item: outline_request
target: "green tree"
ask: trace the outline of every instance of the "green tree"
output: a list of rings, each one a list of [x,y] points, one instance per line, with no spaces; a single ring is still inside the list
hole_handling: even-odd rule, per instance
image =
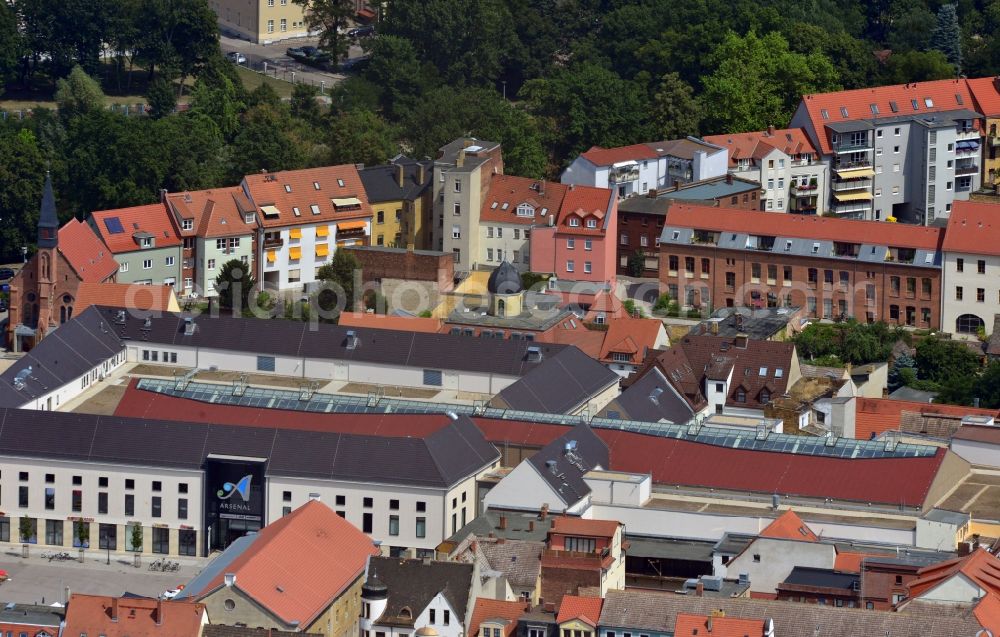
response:
[[[4,149],[0,154],[0,260],[6,263],[19,259],[22,246],[32,246],[34,242],[46,166],[46,161],[33,132],[28,129],[15,130],[0,126],[0,148]]]
[[[956,4],[945,4],[939,8],[937,16],[937,23],[931,37],[931,48],[944,54],[949,63],[954,67],[956,73],[961,72],[962,64],[961,31],[958,19]]]
[[[12,6],[7,3],[0,3],[0,94],[2,96],[6,82],[14,77],[18,61],[22,53],[22,39],[17,27],[17,16]]]
[[[953,379],[965,377],[974,377],[980,369],[979,359],[968,347],[961,343],[933,337],[928,337],[916,344],[916,362],[919,379],[941,384]]]
[[[106,104],[106,98],[98,82],[93,79],[79,66],[75,66],[67,78],[58,80],[56,84],[55,100],[59,109],[60,115],[68,120],[95,111],[104,109]]]
[[[329,161],[334,164],[353,163],[362,163],[369,165],[384,163],[393,156],[399,153],[398,134],[396,128],[386,122],[374,112],[361,110],[354,110],[333,116],[328,127]]]
[[[353,311],[356,304],[355,294],[356,288],[356,281],[360,279],[360,264],[355,256],[349,250],[337,249],[330,263],[320,266],[316,276],[317,280],[326,283],[317,296],[317,301],[320,309],[327,313],[335,313],[339,303],[346,311]]]
[[[208,116],[198,113],[187,112],[166,117],[154,122],[151,135],[159,141],[155,148],[148,149],[150,154],[154,153],[162,159],[163,175],[161,187],[173,192],[211,188],[224,183],[226,178],[225,149],[223,138],[215,123]]]
[[[155,119],[160,119],[172,113],[176,107],[177,99],[175,92],[167,81],[161,77],[157,77],[149,86],[146,97],[150,107],[150,116]]]
[[[19,530],[20,538],[22,543],[29,543],[36,535],[36,519],[25,516],[21,516],[19,524]]]
[[[249,308],[249,300],[256,285],[256,280],[248,265],[243,263],[240,259],[232,259],[223,264],[220,271],[215,280],[215,287],[221,307],[239,312]]]
[[[380,90],[380,104],[388,117],[399,118],[422,99],[430,96],[430,92],[425,94],[422,79],[422,67],[412,43],[406,38],[390,35],[378,35],[369,46],[370,61],[365,71],[365,77]]]
[[[824,54],[817,52],[803,54],[790,51],[788,41],[776,31],[760,37],[752,30],[744,38],[730,31],[709,58],[715,70],[703,80],[705,90],[702,96],[702,104],[706,107],[709,130],[737,132],[765,129],[769,125],[782,125],[789,120],[802,95],[839,89],[834,67]]]
[[[131,527],[130,537],[132,550],[138,552],[142,552],[144,535],[142,524],[132,524]]]
[[[283,105],[281,98],[269,82],[262,82],[250,92],[246,103],[248,108],[252,108],[256,106],[265,105],[269,106],[275,109],[281,109]]]
[[[949,78],[954,76],[954,68],[940,51],[908,51],[900,53],[894,53],[889,57],[883,76],[883,82],[896,84],[900,83],[929,81]]]
[[[82,520],[78,520],[74,522],[74,535],[80,547],[85,547],[89,546],[90,530],[90,524],[86,523]]]
[[[240,115],[246,108],[248,97],[238,77],[234,78],[218,69],[211,69],[205,73],[196,81],[192,94],[190,105],[191,112],[204,114],[214,122],[225,139],[231,140],[238,128]]]
[[[305,160],[304,142],[296,135],[290,116],[285,108],[276,109],[266,105],[261,105],[250,109],[241,117],[238,131],[229,147],[231,163],[229,173],[231,181],[238,181],[244,175],[265,169],[271,172],[301,168]]]
[[[891,392],[905,385],[909,385],[912,381],[916,380],[916,362],[914,358],[905,352],[897,356],[890,368],[888,374],[888,389]]]
[[[350,43],[350,38],[345,34],[355,13],[355,2],[351,0],[293,0],[293,2],[303,8],[306,24],[310,31],[318,31],[320,35],[318,47],[331,56],[333,60],[338,61],[346,57]]]
[[[674,139],[698,134],[701,115],[701,110],[694,96],[692,87],[682,80],[677,73],[666,73],[661,79],[652,100],[652,116],[654,135],[656,139]]]
[[[630,276],[638,278],[642,276],[645,270],[645,254],[642,249],[637,249],[629,257],[627,261],[627,266]]]
[[[319,127],[322,119],[322,113],[317,99],[319,91],[315,87],[305,84],[298,84],[294,86],[290,103],[290,110],[292,117],[299,119],[308,124]]]

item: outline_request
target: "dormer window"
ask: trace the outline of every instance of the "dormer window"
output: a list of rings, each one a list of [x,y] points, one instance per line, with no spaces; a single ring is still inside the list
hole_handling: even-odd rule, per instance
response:
[[[246,224],[250,224],[254,223],[254,213],[250,212],[244,214],[244,219]]]
[[[597,227],[597,223],[596,219],[587,219],[586,223],[586,227],[588,228],[592,228],[592,229]]]
[[[518,217],[534,217],[535,213],[534,209],[531,205],[527,204],[518,205],[516,213]]]
[[[568,225],[571,227],[579,227],[580,223],[579,219],[575,217],[571,217],[569,220]]]
[[[193,219],[182,219],[182,230],[189,231],[193,229]]]
[[[145,248],[151,248],[153,245],[153,239],[150,237],[144,237],[139,239],[140,247]]]
[[[766,389],[761,389],[759,396],[759,402],[762,404],[766,404],[770,402],[771,397],[770,392]]]
[[[744,388],[740,387],[736,391],[734,399],[736,403],[746,403],[746,392]]]

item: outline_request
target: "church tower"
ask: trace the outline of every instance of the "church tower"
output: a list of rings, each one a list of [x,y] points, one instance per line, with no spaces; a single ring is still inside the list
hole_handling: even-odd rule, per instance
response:
[[[59,224],[50,176],[47,172],[40,211],[37,232],[37,243],[38,251],[36,257],[38,289],[37,309],[36,342],[42,338],[48,330],[50,324],[54,323],[53,308],[59,304],[54,297],[56,284],[58,277],[57,269],[58,257],[57,253]]]

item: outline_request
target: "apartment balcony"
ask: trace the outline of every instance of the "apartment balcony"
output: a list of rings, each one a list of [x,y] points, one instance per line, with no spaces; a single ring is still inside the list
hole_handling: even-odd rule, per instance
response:
[[[957,164],[955,167],[955,176],[970,175],[974,175],[979,173],[980,167],[972,162],[968,164]]]
[[[835,181],[831,183],[831,190],[838,192],[861,190],[869,190],[874,182],[870,179],[851,179],[853,180]]]
[[[265,238],[262,243],[264,250],[281,248],[283,245],[283,240],[280,236],[276,238]]]
[[[870,177],[874,176],[874,171],[870,160],[861,160],[863,161],[844,162],[840,162],[833,167],[834,172],[841,178],[851,178]]]
[[[956,133],[956,139],[962,141],[974,140],[978,140],[981,135],[981,132],[972,128],[966,129],[958,129]]]
[[[874,150],[869,141],[865,140],[865,141],[856,143],[852,142],[843,142],[837,145],[834,150],[838,154],[854,152],[869,152]]]
[[[995,147],[1000,146],[1000,132],[991,132],[987,138],[987,141],[990,145]]]
[[[797,183],[793,183],[790,189],[790,193],[792,197],[801,196],[813,196],[817,194],[818,188],[818,184],[810,184],[802,185]]]
[[[831,212],[837,215],[863,215],[871,211],[873,202],[865,200],[866,201],[837,202],[833,203],[830,208]]]

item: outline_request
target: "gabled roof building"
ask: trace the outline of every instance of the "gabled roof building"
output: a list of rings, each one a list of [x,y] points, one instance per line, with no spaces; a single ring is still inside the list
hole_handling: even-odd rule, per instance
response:
[[[93,212],[87,220],[91,227],[111,252],[120,265],[116,281],[123,283],[135,283],[151,285],[171,285],[178,294],[181,290],[182,243],[173,224],[171,216],[163,202],[147,205]]]

